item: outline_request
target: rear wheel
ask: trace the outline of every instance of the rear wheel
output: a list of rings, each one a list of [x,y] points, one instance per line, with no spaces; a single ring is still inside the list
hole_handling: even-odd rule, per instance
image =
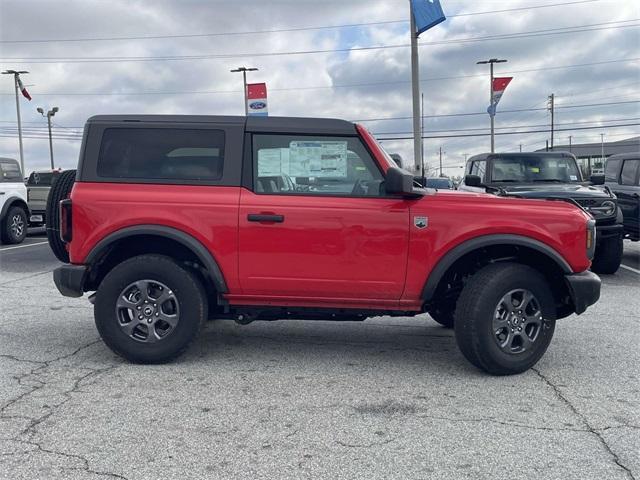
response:
[[[65,263],[69,263],[69,256],[65,244],[60,237],[60,218],[59,205],[60,201],[69,198],[76,176],[76,170],[67,170],[59,174],[48,195],[46,209],[46,229],[49,245],[55,256],[61,261]]]
[[[623,253],[623,237],[621,236],[611,237],[602,240],[597,244],[592,263],[591,270],[596,273],[605,274],[612,274],[616,273],[620,266]]]
[[[545,352],[552,338],[555,326],[555,302],[545,278],[536,270],[524,265],[509,263],[487,265],[471,277],[463,289],[457,304],[454,327],[457,343],[464,356],[475,366],[493,375],[506,375],[524,372],[538,362]]]
[[[135,363],[162,363],[170,361],[183,353],[197,336],[206,318],[206,297],[202,286],[194,275],[168,257],[157,255],[141,255],[125,261],[112,269],[105,277],[98,288],[94,309],[95,324],[104,342],[117,354]]]
[[[0,236],[4,244],[17,244],[23,242],[27,234],[27,214],[23,207],[18,206],[14,206],[9,208],[5,217],[0,226],[1,227]]]

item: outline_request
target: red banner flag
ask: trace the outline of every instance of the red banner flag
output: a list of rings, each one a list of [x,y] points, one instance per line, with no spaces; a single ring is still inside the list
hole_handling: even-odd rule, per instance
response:
[[[505,90],[513,78],[514,77],[494,77],[492,85],[493,97],[492,95],[491,104],[487,110],[490,115],[494,116],[495,114],[497,105],[501,98]]]
[[[267,99],[267,89],[265,83],[247,84],[247,103],[248,115],[255,116],[268,116]]]
[[[18,86],[23,96],[29,100],[30,102],[32,99],[32,98],[27,90],[24,86],[19,76],[17,76],[17,78]]]

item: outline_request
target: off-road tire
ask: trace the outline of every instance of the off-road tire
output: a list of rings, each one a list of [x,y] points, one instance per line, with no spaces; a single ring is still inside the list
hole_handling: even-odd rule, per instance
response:
[[[484,267],[470,278],[463,289],[457,303],[454,326],[456,341],[463,355],[476,367],[494,375],[508,375],[522,373],[535,365],[544,354],[553,336],[556,314],[554,298],[546,280],[539,272],[529,266],[513,263],[496,263]],[[493,321],[497,307],[504,296],[515,289],[526,289],[534,295],[539,304],[543,321],[539,335],[529,350],[518,353],[505,353],[499,346],[494,337]]]
[[[25,240],[27,233],[28,218],[27,213],[22,206],[12,206],[7,211],[5,216],[0,225],[0,237],[3,243],[8,244],[19,244]]]
[[[601,274],[612,274],[616,273],[620,266],[623,253],[623,239],[621,235],[620,236],[604,239],[597,244],[592,263],[591,270],[596,273]]]
[[[112,351],[132,362],[149,364],[166,363],[180,356],[198,336],[206,318],[207,308],[204,288],[195,276],[169,257],[158,255],[141,255],[129,259],[116,266],[107,274],[98,287],[94,308],[95,324],[103,340]],[[147,343],[139,341],[126,334],[120,324],[116,306],[118,299],[125,288],[134,282],[146,279],[159,282],[167,286],[176,297],[179,307],[179,320],[175,328],[167,337],[153,343]]]
[[[58,175],[57,179],[50,190],[47,200],[45,217],[46,219],[46,230],[48,242],[51,249],[58,260],[65,263],[69,263],[69,255],[64,242],[60,239],[60,218],[59,205],[60,201],[69,198],[76,176],[76,170],[66,170]]]

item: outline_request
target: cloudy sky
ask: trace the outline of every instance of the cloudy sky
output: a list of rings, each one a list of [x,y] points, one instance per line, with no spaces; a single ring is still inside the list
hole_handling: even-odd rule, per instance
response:
[[[260,68],[248,78],[268,83],[270,115],[335,117],[362,121],[379,139],[411,135],[411,108],[408,0],[214,0],[0,0],[0,69],[29,70],[23,79],[34,100],[21,99],[26,169],[46,168],[49,162],[46,122],[35,109],[59,106],[60,110],[54,118],[54,153],[57,166],[69,168],[77,165],[80,131],[87,117],[97,114],[130,113],[177,114],[243,114],[241,76],[228,71],[240,65]],[[574,143],[599,142],[601,132],[611,142],[639,134],[640,115],[640,3],[629,0],[441,0],[448,20],[420,36],[421,89],[425,99],[425,135],[435,138],[425,139],[425,160],[435,167],[440,146],[444,152],[445,174],[460,174],[465,155],[489,150],[488,116],[485,112],[488,104],[488,67],[475,61],[495,57],[509,59],[496,67],[496,75],[515,76],[498,106],[496,147],[497,151],[533,150],[544,147],[548,132],[501,134],[545,130],[550,114],[545,110],[548,94],[556,93],[556,125],[556,144],[567,143],[570,134]],[[0,156],[18,157],[15,102],[11,76],[0,76]],[[412,141],[384,140],[386,150],[400,153],[409,165],[412,159]]]

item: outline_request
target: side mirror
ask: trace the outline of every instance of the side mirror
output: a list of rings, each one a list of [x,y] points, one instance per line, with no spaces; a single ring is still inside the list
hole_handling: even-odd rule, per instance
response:
[[[594,185],[604,185],[605,183],[605,175],[600,174],[590,175],[590,182]]]
[[[466,186],[475,187],[482,187],[482,181],[480,177],[476,175],[472,175],[470,174],[465,176],[464,182]]]
[[[413,184],[414,178],[412,174],[397,167],[391,167],[386,171],[385,184],[385,189],[388,194],[397,194],[410,197],[420,196],[420,194],[414,191]]]

